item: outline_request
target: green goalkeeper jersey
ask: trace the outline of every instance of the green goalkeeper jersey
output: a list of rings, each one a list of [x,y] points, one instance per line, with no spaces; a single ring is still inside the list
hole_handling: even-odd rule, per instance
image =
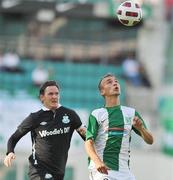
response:
[[[138,116],[142,121],[145,127],[146,127],[144,122],[139,113],[135,111],[135,109],[129,107],[123,106],[116,106],[114,107],[106,107],[94,110],[90,115],[88,125],[86,136],[86,139],[93,139],[94,141],[94,146],[96,151],[98,155],[103,161],[106,165],[108,167],[113,170],[120,170],[120,169],[124,170],[129,168],[129,160],[131,133],[133,129],[137,134],[141,135],[140,134],[132,125],[134,116]],[[89,159],[89,167],[90,169],[95,168],[95,166],[93,161]]]

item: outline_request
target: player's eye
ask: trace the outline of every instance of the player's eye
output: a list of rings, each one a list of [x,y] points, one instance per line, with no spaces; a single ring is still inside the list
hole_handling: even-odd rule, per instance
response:
[[[113,82],[110,80],[107,81],[108,85],[109,84]]]

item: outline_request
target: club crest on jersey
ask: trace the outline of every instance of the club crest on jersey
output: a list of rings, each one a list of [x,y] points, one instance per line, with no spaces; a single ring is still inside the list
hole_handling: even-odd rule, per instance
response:
[[[69,116],[67,116],[66,113],[63,117],[62,122],[66,124],[70,122]]]
[[[126,116],[125,118],[125,122],[128,124],[131,124],[131,117],[130,116]]]

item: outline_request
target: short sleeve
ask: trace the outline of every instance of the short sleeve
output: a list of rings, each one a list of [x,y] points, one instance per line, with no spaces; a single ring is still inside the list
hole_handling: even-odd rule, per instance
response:
[[[74,123],[72,124],[74,129],[78,129],[82,124],[81,120],[77,113],[74,111],[73,112],[72,117],[73,115],[72,119],[73,117],[73,121],[72,122]]]
[[[94,139],[94,141],[97,135],[97,132],[99,127],[98,123],[95,117],[91,114],[89,117],[88,125],[86,135],[86,140],[90,139]]]
[[[146,125],[143,119],[140,114],[136,111],[135,112],[135,116],[139,117],[141,120],[145,128],[147,129]],[[139,131],[133,127],[132,128],[136,134],[141,135]]]

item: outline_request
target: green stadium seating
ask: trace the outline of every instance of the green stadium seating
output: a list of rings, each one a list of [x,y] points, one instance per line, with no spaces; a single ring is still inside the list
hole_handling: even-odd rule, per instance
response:
[[[121,28],[115,28],[110,24],[104,20],[99,20],[99,21],[95,19],[95,20],[88,19],[82,20],[84,19],[70,19],[65,25],[58,29],[54,36],[56,36],[54,38],[62,37],[61,38],[61,39],[66,40],[79,40],[88,42],[89,41],[95,42],[99,42],[103,41],[103,43],[111,41],[115,41],[125,39],[123,40],[135,39],[137,36],[137,29],[133,28],[129,29],[123,29],[123,32]]]
[[[22,16],[18,17],[19,16],[14,16],[2,15],[1,13],[0,20],[0,35],[3,36],[1,35],[9,36],[13,36],[15,37],[25,33],[27,29],[27,21],[22,18]]]
[[[70,107],[75,108],[84,108],[91,109],[102,106],[103,100],[100,96],[98,90],[98,84],[101,77],[107,73],[114,73],[120,80],[121,87],[125,89],[125,83],[123,79],[121,79],[122,72],[122,68],[120,66],[106,65],[87,64],[75,63],[65,63],[67,62],[61,63],[48,61],[44,61],[43,64],[44,67],[52,69],[52,74],[50,79],[53,79],[59,82],[61,89],[61,99],[63,99],[63,104]],[[31,74],[34,68],[38,65],[38,61],[26,60],[22,60],[21,66],[25,71],[23,74],[0,72],[0,90],[5,90],[15,95],[17,93],[24,89],[31,97],[37,98],[38,94],[38,89],[32,85],[32,81]],[[126,102],[125,101],[125,93],[123,92],[121,96],[122,103]]]

